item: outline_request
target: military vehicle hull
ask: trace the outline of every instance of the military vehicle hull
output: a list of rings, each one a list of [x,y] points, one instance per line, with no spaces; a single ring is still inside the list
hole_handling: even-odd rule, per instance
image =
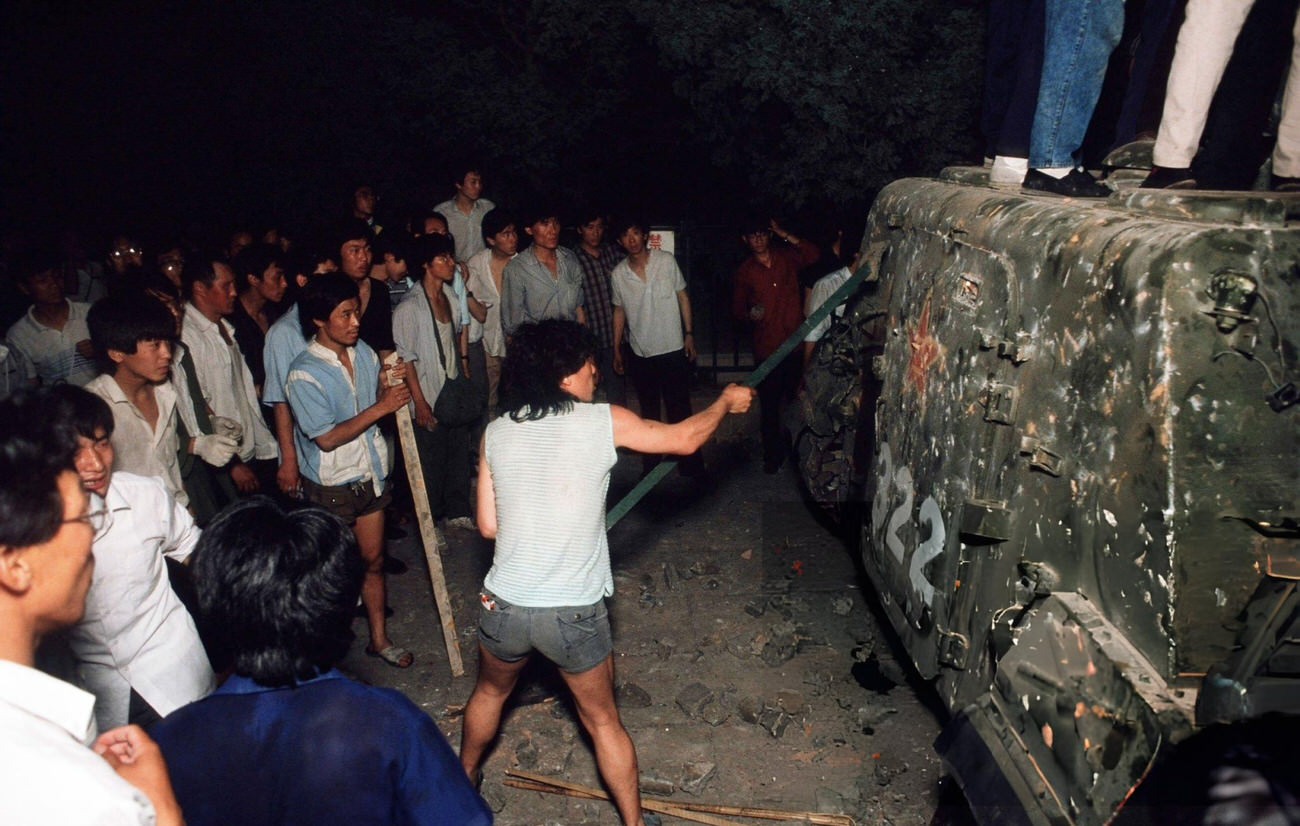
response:
[[[1249,719],[1271,711],[1300,713],[1300,608],[1294,582],[1300,575],[1300,404],[1300,223],[1300,200],[1133,190],[1099,203],[990,189],[981,171],[953,169],[937,180],[904,179],[883,190],[872,209],[863,248],[871,277],[814,356],[800,444],[805,478],[814,497],[842,507],[862,503],[862,562],[919,673],[932,680],[955,717],[937,744],[982,822],[1101,823],[1108,821],[1157,760],[1201,725]]]

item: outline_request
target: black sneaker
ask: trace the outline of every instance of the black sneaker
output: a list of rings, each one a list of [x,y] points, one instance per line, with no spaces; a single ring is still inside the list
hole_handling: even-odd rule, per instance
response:
[[[1058,179],[1036,169],[1029,169],[1022,184],[1022,190],[1058,195],[1065,197],[1088,198],[1108,198],[1112,191],[1107,187],[1097,182],[1088,172],[1078,169],[1071,170],[1065,177]]]
[[[1154,167],[1145,180],[1141,183],[1140,188],[1155,189],[1197,189],[1197,182],[1189,168]]]

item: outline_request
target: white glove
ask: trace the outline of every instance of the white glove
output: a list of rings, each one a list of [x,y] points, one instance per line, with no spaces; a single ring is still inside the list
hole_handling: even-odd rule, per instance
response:
[[[192,453],[214,467],[221,467],[227,464],[238,450],[239,442],[227,436],[212,434],[206,434],[195,437],[192,449]]]
[[[211,418],[212,427],[215,434],[231,438],[237,442],[242,441],[244,427],[239,421],[222,416],[214,415]]]

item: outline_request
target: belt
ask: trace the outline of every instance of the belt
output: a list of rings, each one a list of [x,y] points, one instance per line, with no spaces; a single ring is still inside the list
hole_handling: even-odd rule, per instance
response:
[[[303,484],[323,493],[350,493],[357,496],[362,496],[373,492],[372,481],[369,477],[339,485],[327,486],[316,483],[309,479],[302,479]]]

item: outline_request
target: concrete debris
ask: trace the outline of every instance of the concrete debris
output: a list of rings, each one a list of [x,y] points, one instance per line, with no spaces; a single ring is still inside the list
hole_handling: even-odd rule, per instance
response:
[[[526,770],[532,770],[536,768],[539,758],[539,752],[531,738],[526,738],[516,747],[515,752],[516,762],[519,767]]]
[[[904,761],[884,755],[874,761],[873,772],[877,785],[883,787],[887,786],[898,776],[908,771],[908,764]]]
[[[880,724],[891,715],[897,713],[898,709],[892,706],[882,705],[860,706],[855,713],[856,724],[864,731],[869,734],[874,733],[874,728]]]
[[[698,717],[707,703],[716,702],[716,694],[702,683],[694,682],[685,686],[675,697],[676,704],[689,716]]]
[[[801,693],[793,690],[782,690],[777,692],[775,702],[780,709],[791,715],[798,715],[803,711],[804,705],[804,701]]]
[[[681,790],[693,795],[698,795],[716,775],[717,767],[715,763],[706,761],[696,761],[684,765],[681,779],[678,785]]]
[[[766,607],[766,602],[759,600],[752,600],[745,604],[743,611],[751,616],[756,618],[760,617],[765,613]]]
[[[670,591],[678,591],[681,587],[680,581],[681,579],[674,564],[670,562],[665,562],[662,567],[662,575],[665,586]]]
[[[740,634],[728,638],[725,645],[727,652],[738,659],[744,659],[751,655],[749,648],[753,638],[747,634]]]
[[[761,659],[770,666],[777,666],[789,661],[798,652],[800,644],[809,638],[800,626],[789,622],[776,624],[770,629],[768,639],[762,650]]]
[[[782,737],[794,718],[783,711],[773,708],[764,708],[759,717],[759,725],[770,733],[771,737],[778,738]]]
[[[768,604],[771,609],[779,613],[787,621],[791,620],[798,614],[805,614],[811,609],[807,601],[799,597],[792,597],[787,594],[779,594],[769,598]]]
[[[708,700],[701,708],[698,716],[705,722],[714,727],[719,726],[730,717],[730,713],[727,708],[727,703],[722,699],[715,695]]]
[[[848,615],[852,612],[854,604],[852,599],[847,596],[839,596],[832,599],[831,604],[831,610],[833,614],[843,617]]]
[[[866,643],[853,648],[850,653],[853,660],[860,663],[869,660],[874,654],[874,648],[870,643]]]
[[[616,687],[615,695],[618,706],[622,708],[646,708],[652,705],[652,699],[649,693],[643,688],[635,683],[625,682]]]
[[[749,695],[741,698],[737,705],[737,712],[741,719],[750,724],[757,724],[764,707],[762,698],[755,695]]]
[[[721,573],[721,568],[716,562],[709,562],[697,561],[691,565],[689,570],[693,576],[704,576],[708,575],[715,576]]]

